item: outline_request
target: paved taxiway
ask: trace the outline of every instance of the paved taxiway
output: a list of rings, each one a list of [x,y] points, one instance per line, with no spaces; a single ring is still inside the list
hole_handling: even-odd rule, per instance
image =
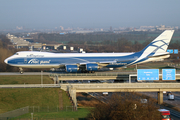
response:
[[[41,75],[41,72],[25,72],[22,74],[21,74],[18,72],[0,72],[0,75]],[[52,73],[50,72],[43,72],[43,75],[50,75]]]
[[[113,74],[127,74],[125,75],[132,74],[137,74],[137,72],[135,71],[104,71],[100,72],[102,71],[98,71],[94,73],[74,73],[60,72],[43,72],[43,75],[58,74],[106,74],[104,73]],[[41,72],[25,72],[22,74],[21,74],[18,72],[0,72],[0,75],[41,75]],[[176,74],[180,74],[180,71],[176,71]],[[161,75],[161,72],[160,73]]]

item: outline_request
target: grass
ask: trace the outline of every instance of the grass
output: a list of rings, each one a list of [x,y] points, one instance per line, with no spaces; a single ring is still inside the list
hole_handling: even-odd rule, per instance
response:
[[[165,68],[163,69],[168,68],[172,68],[174,67],[170,67],[167,65],[171,62],[167,63],[169,62],[166,62],[162,61],[164,62],[160,61],[158,62],[151,62],[139,64],[137,65],[137,69],[160,69]],[[136,72],[136,66],[134,65],[132,66],[128,66],[127,68],[119,69],[119,71],[124,71],[122,72],[127,71],[132,71]]]
[[[27,106],[31,106],[30,111],[30,112],[24,115],[17,117],[18,120],[19,119],[30,119],[32,111],[32,106],[36,106],[40,106],[40,108],[44,107],[47,111],[47,105],[50,110],[52,110],[52,108],[55,108],[57,111],[57,107],[59,104],[59,94],[58,94],[60,89],[58,88],[17,88],[13,89],[0,89],[0,113],[2,113],[6,112],[20,108]],[[89,112],[89,109],[87,108],[79,108],[78,111],[73,111],[72,108],[67,109],[67,112],[66,110],[66,106],[72,106],[72,105],[66,92],[64,90],[63,93],[63,105],[65,109],[61,111],[58,108],[58,112],[51,111],[49,112],[43,112],[42,111],[38,112],[37,107],[36,108],[34,115],[33,113],[34,118],[38,119],[42,118],[41,119],[64,118],[85,118]],[[17,119],[16,118],[12,118],[15,119]]]
[[[28,106],[38,106],[41,108],[44,107],[47,111],[47,105],[49,109],[53,108],[57,110],[57,109],[59,105],[59,93],[60,89],[58,88],[13,88],[11,89],[0,89],[0,113],[3,113],[17,109]],[[60,118],[74,118],[76,119],[81,118],[85,118],[89,112],[88,109],[78,109],[78,111],[74,111],[70,108],[69,107],[68,111],[65,110],[57,112],[42,112],[43,110],[34,114],[34,118],[41,119],[45,118],[43,119],[49,118],[47,119]],[[41,76],[33,76],[21,75],[19,76],[0,76],[0,83],[1,85],[8,84],[40,84],[41,82]],[[66,106],[72,106],[72,104],[70,100],[65,91],[63,91],[62,94],[63,103],[63,107],[66,109]],[[30,113],[17,117],[18,120],[19,119],[30,119],[32,110],[32,107],[30,109]],[[53,84],[53,81],[47,76],[43,76],[43,83],[46,84]],[[16,118],[12,118],[15,119],[17,119]]]
[[[66,112],[68,111],[53,112],[48,112],[50,113],[46,112],[43,112],[45,113],[41,112],[37,113],[33,113],[33,118],[36,119],[48,119],[63,118],[74,118],[76,119],[81,118],[85,118],[89,112],[90,111],[86,108],[80,108],[76,111],[72,111]],[[27,118],[25,119],[30,118],[31,118],[31,113],[27,113],[29,114],[26,114],[16,118],[17,119],[22,118],[20,119]]]
[[[2,113],[16,109],[23,107],[30,106],[52,106],[57,107],[58,104],[59,106],[59,94],[58,94],[60,89],[58,88],[15,88],[13,89],[0,89],[0,113]],[[69,99],[65,92],[63,90],[63,105],[66,106],[71,106],[70,100]]]
[[[1,77],[0,75],[0,85],[11,84],[41,84],[41,76],[37,75],[36,76],[28,75],[18,75],[6,76],[2,75]],[[43,76],[43,83],[46,84],[53,84],[53,81],[48,77],[50,76]]]
[[[139,65],[138,64],[138,69],[160,69],[164,67],[165,69],[167,67],[168,63],[163,61],[164,62],[160,61],[159,62],[155,62],[143,63]]]

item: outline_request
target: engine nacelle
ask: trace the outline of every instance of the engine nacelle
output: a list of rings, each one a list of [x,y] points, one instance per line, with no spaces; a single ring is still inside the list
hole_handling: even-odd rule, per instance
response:
[[[79,69],[80,68],[76,65],[67,65],[65,66],[66,68],[66,72],[77,72]]]
[[[90,64],[86,64],[86,70],[89,71],[97,71],[99,68],[98,64],[92,63],[88,63]]]

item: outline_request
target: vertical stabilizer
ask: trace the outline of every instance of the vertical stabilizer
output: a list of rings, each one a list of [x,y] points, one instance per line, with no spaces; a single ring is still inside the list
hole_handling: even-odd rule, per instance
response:
[[[171,40],[172,36],[174,32],[174,30],[166,30],[155,39],[147,46],[141,51],[137,53],[141,55],[140,56],[138,59],[131,63],[132,64],[133,64],[137,63],[141,61],[141,62],[143,61],[144,63],[146,59],[146,63],[148,60],[151,61],[153,60],[151,59],[152,60],[148,59],[148,58],[154,56],[158,56],[165,55],[169,54],[166,52],[169,44]],[[163,57],[165,58],[169,57],[167,56],[168,57]],[[159,59],[161,58],[156,58]]]
[[[162,53],[166,52],[169,44],[171,40],[172,36],[174,32],[174,30],[167,30],[165,31],[161,34],[155,39],[146,47],[142,50],[142,52],[147,54],[148,52],[149,54],[153,53],[155,54]]]

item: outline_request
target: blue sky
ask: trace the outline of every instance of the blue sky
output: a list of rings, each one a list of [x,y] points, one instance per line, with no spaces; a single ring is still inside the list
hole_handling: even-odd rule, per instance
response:
[[[115,27],[126,27],[153,26],[157,25],[176,26],[180,26],[180,1],[178,0],[0,0],[0,29],[13,29],[17,26],[23,26],[27,28],[53,28],[61,26],[65,27],[72,27],[93,28],[109,28],[110,26]]]

